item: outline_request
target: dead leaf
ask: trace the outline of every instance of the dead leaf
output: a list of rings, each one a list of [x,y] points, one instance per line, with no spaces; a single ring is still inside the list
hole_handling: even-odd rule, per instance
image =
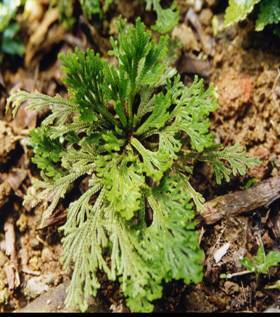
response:
[[[36,30],[31,36],[27,44],[25,58],[25,65],[30,66],[35,55],[40,51],[49,49],[55,43],[60,42],[63,38],[65,30],[62,24],[57,25],[52,27],[55,22],[59,20],[59,13],[57,9],[49,9],[46,13],[42,21]],[[35,61],[34,62],[35,65]]]
[[[3,164],[5,164],[9,157],[9,153],[13,150],[14,150],[16,146],[16,142],[18,139],[13,133],[11,128],[10,128],[6,122],[2,121],[0,121],[0,165]]]
[[[23,169],[20,169],[14,168],[9,174],[7,181],[14,191],[16,191],[20,186],[26,177],[27,175],[27,171]]]
[[[215,251],[213,256],[216,263],[220,262],[220,261],[227,252],[230,246],[230,243],[228,242],[226,243],[221,247]]]
[[[8,199],[12,192],[12,189],[9,183],[5,181],[1,184],[0,185],[0,208],[6,203]]]
[[[4,224],[5,238],[5,250],[6,254],[10,259],[10,263],[6,266],[5,267],[5,271],[7,276],[8,284],[10,289],[14,289],[20,285],[20,281],[18,267],[18,260],[16,252],[16,240],[15,231],[14,220],[12,217],[8,217]]]

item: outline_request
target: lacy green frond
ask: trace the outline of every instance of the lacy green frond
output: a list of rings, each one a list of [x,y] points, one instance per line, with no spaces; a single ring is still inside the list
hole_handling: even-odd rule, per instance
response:
[[[20,26],[15,18],[16,13],[19,8],[24,2],[20,0],[9,1],[5,0],[0,2],[0,65],[5,55],[9,55],[14,56],[16,55],[21,56],[24,54],[24,45],[21,40],[19,36]]]
[[[248,270],[251,272],[254,272],[258,274],[268,274],[271,267],[277,266],[280,262],[280,252],[278,251],[269,251],[266,255],[265,250],[263,244],[261,243],[259,247],[256,255],[250,259],[247,257],[243,258],[241,262],[244,266]]]
[[[50,138],[46,128],[40,127],[31,131],[29,140],[34,152],[34,156],[32,160],[38,167],[47,176],[51,178],[56,178],[61,177],[63,173],[61,168],[56,164],[61,160],[61,156],[63,148],[59,140],[53,140]]]
[[[255,5],[261,1],[262,0],[229,0],[229,5],[227,9],[226,8],[225,18],[225,22],[224,22],[226,27],[231,25],[237,22],[245,19],[249,13],[253,10]]]
[[[277,0],[262,0],[260,4],[258,16],[256,22],[256,31],[262,31],[267,25],[274,24],[279,24],[280,20],[280,2]]]
[[[245,175],[247,168],[250,168],[260,163],[260,161],[253,157],[249,157],[243,148],[238,144],[234,145],[220,150],[216,147],[205,152],[201,158],[201,160],[207,161],[212,166],[216,179],[217,184],[221,184],[221,181],[224,179],[229,182],[231,175]]]
[[[163,8],[160,0],[146,0],[146,9],[149,10],[153,9],[156,12],[157,16],[156,24],[152,26],[153,29],[158,32],[164,34],[162,33],[167,33],[171,31],[178,24],[179,18],[179,13],[175,2],[168,8]]]
[[[179,19],[179,12],[176,6],[175,0],[169,8],[163,8],[160,0],[145,0],[147,11],[154,10],[157,16],[156,23],[152,27],[152,29],[162,34],[170,32],[178,23]],[[117,3],[117,0],[79,0],[80,5],[82,13],[87,19],[92,21],[97,20],[99,21],[104,18],[105,14],[113,3]],[[64,24],[67,28],[71,28],[75,22],[74,1],[72,0],[51,0],[51,7],[57,7],[60,13],[60,18]],[[140,2],[142,0],[137,0]]]
[[[148,197],[148,201],[153,211],[153,222],[147,230],[147,238],[150,244],[149,248],[154,248],[154,252],[157,253],[159,266],[165,271],[165,280],[168,281],[172,279],[184,279],[187,284],[192,282],[197,283],[202,279],[202,264],[204,257],[203,253],[199,246],[198,239],[198,234],[195,230],[195,223],[193,220],[195,213],[193,206],[190,202],[190,195],[186,192],[185,181],[184,177],[176,175],[164,179],[158,188],[154,189],[152,195]]]
[[[244,174],[247,167],[251,167],[255,161],[247,156],[238,146],[222,149],[218,148],[209,129],[209,116],[217,107],[216,93],[213,87],[205,88],[202,80],[195,78],[194,83],[187,88],[181,81],[175,70],[166,64],[167,44],[166,38],[155,41],[150,33],[145,30],[144,24],[137,20],[136,26],[125,26],[118,39],[112,40],[113,52],[118,64],[111,65],[91,50],[69,52],[61,57],[64,73],[64,81],[68,89],[68,98],[46,96],[36,93],[16,92],[8,99],[16,111],[21,103],[34,110],[50,109],[50,113],[38,128],[31,132],[30,142],[34,152],[34,161],[41,171],[43,180],[34,180],[25,201],[34,205],[41,201],[48,201],[49,205],[42,217],[41,228],[66,193],[75,185],[82,183],[80,197],[69,204],[67,222],[61,227],[64,236],[62,261],[66,269],[72,270],[72,278],[65,303],[70,306],[77,306],[86,311],[88,297],[96,294],[100,284],[97,272],[102,272],[111,280],[118,281],[129,308],[136,312],[149,312],[153,310],[153,301],[161,297],[163,284],[174,279],[181,279],[188,283],[197,283],[202,279],[203,253],[199,246],[195,217],[196,210],[203,211],[204,198],[191,186],[190,181],[196,162],[200,160],[211,163],[219,183],[224,177],[227,181],[231,173]]]
[[[101,2],[100,0],[78,0],[81,9],[81,13],[85,18],[89,20],[93,20],[94,18],[99,20],[104,17],[104,14],[108,9],[113,0],[105,0]],[[72,0],[50,0],[50,6],[58,9],[60,15],[60,19],[63,23],[65,27],[69,29],[72,28],[76,20],[75,7],[76,2]]]
[[[225,21],[224,23],[226,27],[231,25],[239,21],[244,20],[252,11],[257,16],[255,30],[257,31],[261,31],[268,25],[273,25],[274,27],[273,31],[277,36],[278,32],[280,19],[280,4],[279,0],[229,0],[229,5],[226,10],[225,17]]]

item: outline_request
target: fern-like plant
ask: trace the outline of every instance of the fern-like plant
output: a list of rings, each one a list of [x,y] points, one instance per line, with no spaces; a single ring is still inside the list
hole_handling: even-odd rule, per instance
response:
[[[229,0],[229,5],[226,10],[225,19],[225,26],[228,26],[245,19],[253,10],[257,14],[256,24],[256,31],[261,31],[268,25],[274,25],[274,33],[280,35],[280,30],[279,26],[280,20],[280,0]]]
[[[247,156],[240,146],[236,145],[225,149],[214,142],[214,137],[209,131],[209,114],[217,108],[216,95],[213,87],[205,90],[202,80],[195,79],[190,87],[185,87],[175,69],[166,64],[168,50],[166,37],[161,37],[159,42],[154,41],[138,18],[135,26],[124,26],[117,40],[112,40],[112,53],[118,62],[117,66],[109,64],[91,50],[71,52],[60,56],[65,76],[64,80],[70,96],[66,99],[59,96],[51,97],[42,94],[19,91],[12,94],[9,101],[14,105],[14,113],[23,102],[27,102],[30,109],[39,111],[50,107],[51,112],[37,129],[33,130],[30,141],[35,153],[33,160],[42,171],[42,180],[35,179],[26,201],[35,204],[49,198],[50,204],[43,216],[43,222],[55,209],[59,201],[71,187],[75,181],[85,179],[88,188],[82,192],[80,197],[69,205],[67,220],[62,229],[64,234],[62,260],[66,268],[73,268],[72,279],[67,295],[66,304],[72,306],[78,306],[83,310],[87,310],[87,300],[90,295],[95,295],[100,285],[96,271],[104,271],[108,278],[119,282],[129,308],[137,312],[148,312],[153,310],[153,300],[161,298],[163,282],[182,279],[187,283],[202,281],[204,255],[199,246],[195,217],[195,209],[202,210],[204,199],[191,185],[189,181],[195,162],[200,160],[212,164],[218,183],[224,178],[228,179],[230,174],[245,173],[246,168],[254,165],[256,160]]]
[[[18,9],[21,6],[22,2],[21,0],[16,0],[12,1],[6,0],[0,0],[0,64],[5,54],[13,56],[17,55],[22,56],[24,52],[24,45],[20,40],[18,34],[20,28],[18,24],[15,20],[15,16]]]
[[[137,0],[145,3],[146,10],[155,12],[157,17],[155,25],[152,26],[152,29],[162,34],[170,32],[175,27],[179,20],[179,12],[174,1],[171,6],[167,8],[163,8],[160,0]],[[118,2],[115,0],[106,0],[102,1],[98,0],[79,0],[83,13],[90,21],[94,17],[102,18],[112,4]],[[58,7],[62,21],[64,21],[65,25],[69,27],[73,25],[74,21],[73,14],[74,4],[73,0],[51,0],[51,5]]]
[[[152,9],[156,12],[157,18],[155,25],[152,26],[152,29],[162,34],[170,32],[178,23],[179,19],[179,12],[176,6],[176,2],[173,2],[171,6],[167,8],[163,8],[160,0],[145,0],[146,4],[146,9],[148,10],[152,10]]]
[[[256,254],[256,255],[250,259],[250,258],[246,257],[242,259],[241,263],[246,267],[249,272],[254,272],[258,274],[268,274],[271,267],[277,266],[280,262],[280,252],[278,251],[269,251],[267,255],[264,248],[262,241],[261,243]]]

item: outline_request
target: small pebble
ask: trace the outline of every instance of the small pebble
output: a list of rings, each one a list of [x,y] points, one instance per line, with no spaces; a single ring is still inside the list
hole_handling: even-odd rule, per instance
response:
[[[53,254],[51,250],[49,248],[45,247],[44,248],[42,251],[42,254],[41,258],[44,263],[49,262],[53,260]]]
[[[213,15],[212,11],[209,9],[203,9],[200,14],[199,17],[199,19],[201,23],[202,24],[206,26],[209,25],[211,25],[211,22]]]
[[[39,240],[35,238],[31,240],[30,243],[31,248],[35,250],[38,250],[42,248],[42,245],[40,241],[37,241]]]
[[[36,256],[32,256],[34,257],[30,258],[29,262],[30,266],[31,269],[36,271],[39,270],[38,259]]]
[[[217,4],[217,0],[206,0],[207,3],[209,7],[212,7],[216,5]]]
[[[50,273],[36,277],[33,277],[28,280],[24,291],[25,295],[29,297],[30,298],[35,298],[37,297],[48,290],[49,289],[49,285],[53,284],[55,277],[55,275],[51,273]]]

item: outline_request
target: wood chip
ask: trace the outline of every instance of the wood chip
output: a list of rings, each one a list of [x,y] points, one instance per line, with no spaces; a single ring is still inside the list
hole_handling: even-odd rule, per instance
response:
[[[14,289],[20,285],[20,281],[18,267],[18,260],[16,250],[16,242],[15,229],[14,220],[12,217],[8,217],[4,224],[5,240],[5,250],[6,254],[10,259],[10,263],[5,267],[5,271],[7,276],[8,284],[10,289]]]
[[[230,217],[239,215],[246,212],[252,211],[258,208],[269,205],[274,201],[280,197],[280,176],[276,176],[266,180],[262,182],[251,188],[245,190],[227,194],[216,198],[210,201],[205,204],[205,211],[202,215],[206,224],[213,224],[225,217]]]
[[[9,183],[7,182],[3,182],[5,183],[0,184],[0,208],[5,205],[8,199],[12,192],[12,189]]]

